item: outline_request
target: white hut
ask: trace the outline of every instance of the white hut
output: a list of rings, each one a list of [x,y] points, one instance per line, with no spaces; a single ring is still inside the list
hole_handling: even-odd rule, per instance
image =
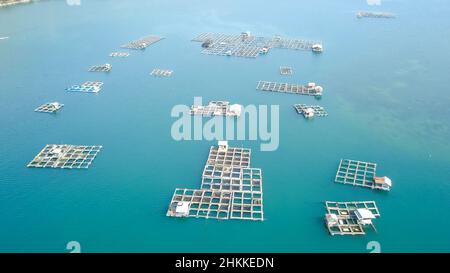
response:
[[[190,202],[178,202],[175,209],[175,214],[179,216],[188,216],[189,214],[189,212]]]
[[[385,176],[381,177],[374,177],[375,187],[379,189],[388,191],[391,189],[392,185],[392,181],[389,177]]]
[[[226,141],[218,141],[218,151],[221,152],[226,152],[228,148],[228,142]]]
[[[323,46],[320,44],[313,44],[312,47],[311,46],[313,52],[315,52],[319,53],[323,52]]]
[[[356,216],[359,223],[363,225],[372,224],[372,219],[374,219],[376,218],[374,214],[368,209],[362,208],[355,210],[355,216]]]
[[[303,114],[305,118],[313,118],[315,113],[314,109],[312,108],[307,108],[303,110]]]
[[[339,220],[337,215],[335,214],[326,214],[326,222],[329,228],[330,227],[335,226],[339,224]]]

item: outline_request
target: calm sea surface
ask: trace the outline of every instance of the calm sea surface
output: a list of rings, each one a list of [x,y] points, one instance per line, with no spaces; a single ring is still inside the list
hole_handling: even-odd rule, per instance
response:
[[[365,0],[331,1],[205,1],[163,0],[157,1],[81,0],[81,6],[70,6],[64,1],[47,1],[0,9],[0,37],[9,36],[0,42],[0,252],[66,252],[67,241],[79,241],[84,252],[250,252],[367,252],[366,245],[369,241],[379,241],[383,252],[450,251],[449,211],[450,189],[450,65],[450,7],[446,1],[432,0],[405,1],[401,0],[381,1],[381,6],[368,6]],[[212,141],[174,141],[169,133],[174,119],[169,115],[173,106],[179,104],[192,105],[194,96],[202,96],[204,100],[228,100],[236,104],[280,105],[280,146],[275,152],[260,152],[260,141],[230,141],[231,145],[253,148],[252,165],[263,169],[265,216],[268,221],[258,222],[168,218],[164,215],[175,187],[199,188],[203,167]],[[200,44],[189,41],[201,32],[239,33],[247,30],[262,36],[281,36],[323,40],[325,52],[320,55],[299,51],[274,49],[268,55],[252,59],[201,55]],[[383,216],[375,221],[378,233],[371,231],[364,237],[329,236],[323,224],[324,200],[346,201],[357,200],[376,200]],[[28,169],[25,165],[48,143],[103,145],[103,149],[89,170]],[[350,158],[378,163],[378,173],[392,177],[394,186],[391,192],[385,193],[333,183],[339,158]],[[255,91],[257,80],[303,83],[314,81],[324,86],[324,95],[320,102],[311,97]],[[150,34],[167,37],[143,51],[132,51],[129,58],[109,58],[109,54],[126,42]],[[320,104],[327,108],[329,117],[306,121],[291,108],[294,103]],[[104,81],[104,89],[98,94],[66,93],[65,88],[88,80]],[[397,20],[357,19],[354,14],[357,10],[389,11],[398,14]],[[39,114],[32,111],[39,105],[49,101],[58,101],[66,105],[57,115]],[[90,73],[86,70],[92,65],[106,62],[113,64],[112,73]],[[159,78],[148,76],[152,68],[166,68],[174,70],[172,78]],[[278,68],[284,65],[294,68],[293,77],[279,76]]]

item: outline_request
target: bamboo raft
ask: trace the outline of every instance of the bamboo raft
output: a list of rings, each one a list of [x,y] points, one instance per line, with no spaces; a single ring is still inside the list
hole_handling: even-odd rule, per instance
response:
[[[95,158],[103,146],[82,146],[62,144],[50,144],[45,146],[31,162],[26,166],[32,168],[51,168],[74,169],[89,168]]]
[[[320,97],[323,92],[323,88],[320,86],[318,86],[314,83],[310,83],[307,85],[291,84],[287,83],[283,83],[264,81],[259,81],[256,88],[257,90],[266,91],[285,93],[289,93],[296,94],[313,96]]]
[[[61,108],[65,105],[58,102],[48,102],[50,103],[46,103],[40,106],[34,110],[35,112],[50,113],[55,113],[61,109]]]
[[[201,189],[194,189],[176,188],[167,211],[167,216],[178,217],[192,217],[201,218],[224,219],[255,220],[260,221],[264,220],[263,209],[262,174],[261,169],[253,168],[249,168],[251,149],[229,147],[226,141],[220,141],[218,147],[212,146],[202,176],[202,180]]]

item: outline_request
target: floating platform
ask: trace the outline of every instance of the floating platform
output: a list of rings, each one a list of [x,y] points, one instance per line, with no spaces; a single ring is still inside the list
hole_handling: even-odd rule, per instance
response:
[[[130,56],[130,53],[126,52],[113,52],[108,56],[113,57],[126,57]]]
[[[122,48],[133,49],[137,50],[138,49],[142,50],[151,45],[165,38],[158,36],[154,35],[150,35],[150,36],[143,37],[136,40],[130,42],[121,46]]]
[[[320,97],[323,93],[323,87],[319,86],[314,83],[308,83],[308,85],[291,84],[287,83],[283,83],[264,81],[258,81],[256,89],[258,90],[275,92],[288,93],[313,96]]]
[[[281,66],[280,69],[280,74],[283,75],[292,75],[293,73],[293,69],[290,67]]]
[[[203,171],[201,189],[185,189],[177,188],[174,193],[167,212],[167,216],[224,219],[255,220],[264,221],[263,208],[262,173],[261,169],[253,168],[249,168],[251,149],[228,147],[227,141],[219,141],[218,147],[212,146],[208,157],[207,163]]]
[[[55,144],[49,144],[44,147],[39,153],[26,167],[39,168],[53,168],[74,169],[89,168],[95,158],[103,146],[82,146],[62,144],[61,145]]]
[[[204,106],[195,105],[191,106],[190,114],[192,115],[213,116],[240,116],[242,111],[242,106],[238,104],[234,104],[230,105],[231,104],[227,101],[211,101],[208,105]]]
[[[103,85],[103,82],[95,81],[88,81],[80,85],[74,85],[66,89],[67,91],[72,92],[95,93],[96,93],[100,92]]]
[[[343,202],[326,201],[325,203],[327,211],[325,218],[326,225],[328,230],[331,235],[362,235],[366,234],[364,227],[370,225],[376,231],[375,227],[372,222],[373,219],[380,217],[380,213],[376,205],[375,201],[365,201]]]
[[[102,65],[98,65],[92,66],[89,70],[89,72],[110,72],[112,69],[112,65],[107,63],[107,64]]]
[[[150,75],[160,77],[169,77],[171,76],[173,72],[172,70],[158,69],[153,69],[151,73],[150,74]]]
[[[284,38],[277,36],[270,38],[253,36],[248,32],[242,32],[244,33],[234,35],[213,33],[201,33],[191,41],[201,42],[203,49],[201,53],[211,55],[230,56],[254,58],[262,54],[266,54],[273,48],[277,48],[301,50],[309,50],[317,52],[322,51],[322,42],[316,41]]]
[[[298,114],[300,114],[304,115],[305,118],[311,118],[315,116],[320,117],[324,117],[328,116],[328,114],[325,110],[324,107],[317,105],[316,105],[296,104],[295,103],[294,107]]]
[[[336,175],[335,180],[336,183],[349,184],[354,186],[358,186],[363,187],[388,191],[392,188],[392,182],[387,176],[381,177],[377,177],[376,172],[377,164],[373,163],[354,160],[345,159],[341,159]]]
[[[250,165],[251,153],[251,149],[246,148],[230,147],[222,148],[226,145],[220,145],[218,146],[211,146],[210,149],[207,162],[207,165],[214,165],[231,166],[244,167],[248,168]]]
[[[46,103],[40,106],[34,110],[35,112],[50,113],[55,113],[59,110],[65,105],[58,102],[49,102],[51,103]]]
[[[216,165],[206,165],[203,172],[201,188],[204,189],[236,191],[245,191],[261,193],[262,189],[261,169],[257,168],[246,168],[230,166]]]
[[[391,13],[383,12],[372,12],[364,11],[360,11],[356,13],[357,18],[380,18],[391,19],[396,18],[396,15]]]

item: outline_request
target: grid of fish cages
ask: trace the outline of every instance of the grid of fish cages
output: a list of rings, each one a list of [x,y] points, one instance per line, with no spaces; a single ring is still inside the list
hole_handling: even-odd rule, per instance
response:
[[[74,85],[66,89],[66,91],[71,92],[93,93],[97,93],[101,91],[103,84],[103,82],[95,81],[88,81],[80,85]]]
[[[280,74],[283,75],[293,75],[293,69],[290,67],[285,66],[281,66],[279,70],[280,70]]]
[[[362,201],[342,202],[326,201],[325,203],[327,212],[325,220],[326,220],[327,229],[331,235],[366,235],[365,226],[369,225],[376,231],[375,227],[372,220],[381,216],[378,208],[376,205],[375,201]]]
[[[225,150],[215,146],[211,146],[207,162],[207,164],[212,165],[225,165],[230,166],[249,167],[250,165],[251,153],[251,149],[245,148],[229,147]]]
[[[85,169],[89,168],[93,161],[101,150],[102,146],[93,146],[58,144],[47,144],[38,154],[27,166],[31,168],[51,168],[74,169]]]
[[[358,19],[363,18],[377,18],[392,19],[396,18],[396,15],[392,13],[382,12],[372,12],[364,11],[360,11],[356,13],[356,16]]]
[[[202,181],[201,188],[204,189],[224,190],[239,191],[262,192],[262,173],[261,169],[257,168],[244,168],[227,166],[217,165],[206,165],[203,172],[202,177]]]
[[[172,70],[161,69],[155,68],[157,69],[153,69],[151,73],[150,74],[150,75],[158,77],[171,77],[173,72]]]
[[[314,84],[316,83],[310,83],[307,85],[284,83],[264,81],[259,81],[256,88],[257,90],[274,92],[287,93],[313,96],[320,97],[323,93],[323,88]]]
[[[145,49],[147,47],[165,38],[155,35],[151,35],[149,36],[143,37],[136,40],[130,42],[121,46],[123,48],[139,50]]]
[[[108,55],[111,57],[129,57],[130,55],[130,53],[126,52],[113,52]]]
[[[374,188],[375,186],[374,178],[376,177],[376,172],[377,164],[375,163],[346,159],[341,159],[335,178],[335,182],[345,184],[349,184],[355,186]]]
[[[201,189],[176,189],[171,200],[166,216],[183,217],[198,217],[219,219],[264,220],[263,209],[262,186],[262,173],[261,169],[253,168],[248,167],[250,160],[250,149],[236,148],[228,147],[227,141],[220,141],[218,147],[211,147],[207,162],[202,175]]]
[[[51,103],[47,103],[43,104],[34,110],[35,112],[50,113],[55,113],[61,109],[61,108],[65,105],[58,102],[49,102]]]
[[[228,101],[210,101],[207,106],[197,105],[192,105],[189,113],[192,115],[200,115],[208,117],[213,116],[240,116],[242,110],[242,106],[238,104],[235,104],[231,105]]]
[[[324,107],[317,105],[296,104],[295,104],[294,107],[298,114],[301,114],[305,116],[306,117],[308,117],[308,114],[312,112],[314,116],[320,117],[324,117],[328,116],[328,114],[324,108]]]
[[[107,63],[108,64],[99,65],[95,65],[91,67],[90,66],[89,72],[110,72],[112,69],[112,65]]]
[[[293,39],[278,37],[269,38],[253,36],[249,32],[245,32],[239,35],[220,34],[214,33],[201,33],[191,41],[201,42],[203,48],[202,53],[211,55],[230,56],[253,58],[255,58],[261,54],[265,54],[272,48],[303,50],[322,51],[322,43],[317,41],[297,39]]]

